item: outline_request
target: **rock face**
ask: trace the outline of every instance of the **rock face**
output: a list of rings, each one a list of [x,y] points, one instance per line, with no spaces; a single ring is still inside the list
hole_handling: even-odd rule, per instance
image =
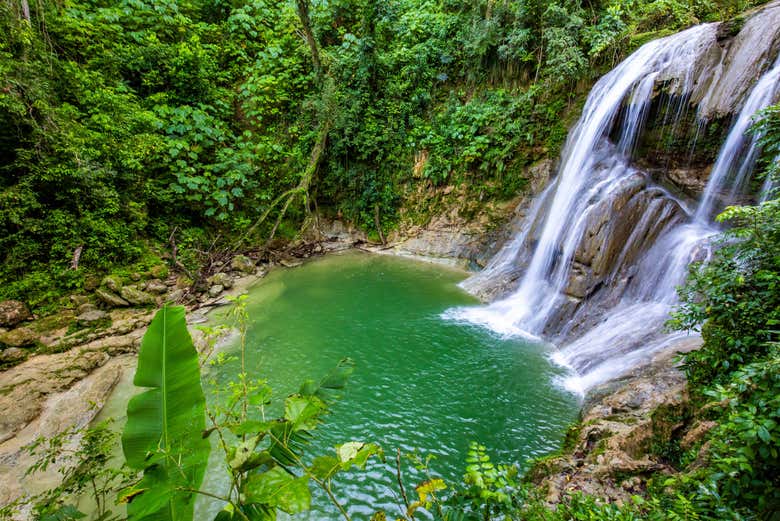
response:
[[[5,395],[2,399],[3,411],[10,413],[11,418],[3,423],[0,445],[0,506],[22,495],[39,493],[57,485],[62,477],[58,475],[59,468],[55,463],[45,471],[26,476],[25,471],[34,463],[34,459],[22,448],[40,436],[51,437],[72,427],[82,428],[88,425],[97,414],[122,374],[133,361],[128,357],[109,360],[105,357],[87,354],[87,361],[72,365],[75,361],[69,358],[70,362],[57,366],[67,374],[70,385],[64,388],[57,386],[57,392],[64,391],[54,395],[49,394],[54,385],[41,380],[45,373],[39,372],[41,365],[30,366],[38,357],[18,367],[25,367],[24,373],[14,372],[15,384],[21,387],[20,391],[10,390],[10,396],[24,402],[10,409]],[[7,391],[10,381],[6,374],[0,374],[0,388]],[[93,366],[97,367],[92,373],[75,383],[71,378],[76,375],[91,370]],[[9,438],[9,422],[14,422],[13,430],[15,437]],[[65,447],[75,446],[79,438],[71,438]],[[22,380],[21,374],[27,374],[31,379],[29,383]],[[17,415],[16,410],[21,406],[25,415]],[[45,396],[50,396],[49,401],[44,401]],[[33,385],[40,386],[37,392]]]
[[[31,319],[32,315],[26,305],[22,302],[14,300],[0,301],[0,327],[13,327],[22,322]]]
[[[30,422],[39,416],[49,396],[66,390],[109,361],[111,355],[134,352],[140,344],[143,331],[138,330],[124,335],[99,339],[65,352],[48,355],[38,355],[0,374],[0,410],[4,411],[0,419],[0,443],[14,436]]]
[[[11,347],[0,351],[0,365],[5,364],[15,364],[25,359],[27,355],[26,351],[22,349],[15,347]]]
[[[681,342],[668,352],[659,356],[648,368],[593,391],[584,406],[579,429],[568,434],[568,446],[563,455],[542,461],[528,474],[550,503],[559,503],[569,495],[579,492],[591,494],[610,502],[623,502],[644,491],[647,480],[652,473],[673,473],[674,469],[667,464],[661,455],[653,454],[652,446],[667,443],[679,438],[685,430],[685,418],[690,417],[690,408],[684,375],[675,367],[672,359],[675,350],[686,351],[700,347],[700,339],[690,339]],[[701,438],[706,425],[690,436]]]
[[[721,45],[725,42],[725,52],[714,70],[714,77],[712,83],[694,93],[692,99],[694,103],[700,102],[700,113],[704,118],[709,119],[734,113],[751,88],[759,74],[772,64],[780,48],[780,2],[774,0],[748,17],[741,29],[737,23],[721,24],[718,35]],[[732,39],[728,39],[737,29],[738,33]]]
[[[430,204],[429,199],[440,198],[443,209],[423,226],[407,225],[399,232],[403,239],[393,236],[393,250],[396,254],[415,256],[449,264],[456,264],[463,267],[484,266],[510,236],[513,231],[511,221],[516,221],[525,213],[533,197],[537,195],[549,181],[554,172],[555,162],[546,158],[530,166],[524,171],[524,176],[528,181],[529,189],[524,195],[504,203],[485,206],[477,216],[469,215],[467,196],[461,189],[445,188],[442,193],[432,194],[418,194],[422,205]]]

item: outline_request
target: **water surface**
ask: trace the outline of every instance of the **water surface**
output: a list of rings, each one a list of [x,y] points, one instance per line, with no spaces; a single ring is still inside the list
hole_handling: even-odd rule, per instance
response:
[[[276,270],[250,290],[248,304],[250,322],[247,337],[247,370],[254,378],[267,378],[280,403],[286,395],[296,391],[304,378],[320,379],[344,357],[351,357],[357,365],[346,392],[314,439],[311,454],[326,454],[333,445],[353,440],[377,442],[393,457],[396,447],[407,453],[436,456],[430,463],[431,472],[453,482],[462,477],[469,442],[476,439],[488,447],[494,461],[523,465],[530,458],[541,456],[557,448],[566,425],[576,417],[577,400],[551,383],[561,371],[548,361],[549,346],[516,339],[502,339],[482,329],[440,319],[440,314],[449,307],[477,303],[456,285],[466,274],[439,266],[396,257],[352,253],[321,259],[294,270]],[[390,517],[398,512],[394,470],[377,462],[361,473],[339,480],[335,492],[347,505],[354,519],[366,519],[377,509],[386,509]],[[301,519],[338,519],[338,513],[320,497],[316,497],[313,511]],[[221,385],[230,380],[239,368],[234,364],[218,369],[214,376]],[[410,486],[424,479],[423,474],[406,464],[405,477]],[[223,479],[217,472],[210,472],[206,488],[219,487]],[[209,513],[219,506],[205,505]],[[238,344],[227,348],[237,353]]]

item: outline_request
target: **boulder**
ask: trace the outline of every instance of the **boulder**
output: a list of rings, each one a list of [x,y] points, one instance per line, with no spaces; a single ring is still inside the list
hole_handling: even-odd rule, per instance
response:
[[[115,293],[119,293],[122,287],[122,282],[120,278],[116,276],[110,275],[103,278],[101,285],[105,287],[109,290]]]
[[[140,306],[149,305],[154,305],[156,302],[153,296],[132,286],[128,286],[121,288],[120,294],[122,298],[131,304]]]
[[[4,333],[0,337],[0,343],[4,344],[11,347],[29,347],[34,345],[38,339],[38,335],[30,329],[25,327],[20,327]]]
[[[15,300],[0,301],[0,327],[13,327],[22,322],[31,319],[32,315],[28,307],[23,302]]]
[[[82,304],[78,306],[78,310],[77,310],[79,315],[90,312],[98,309],[97,308],[94,304],[93,304],[88,302]]]
[[[209,296],[213,298],[216,297],[224,291],[224,289],[222,285],[212,285],[208,291]]]
[[[27,352],[17,347],[11,347],[0,351],[0,364],[12,364],[20,362],[26,358]]]
[[[137,282],[141,280],[142,279],[142,275],[141,274],[137,272],[133,272],[130,276],[130,279],[133,281]]]
[[[153,279],[146,284],[145,289],[148,292],[154,294],[162,294],[167,292],[168,287],[161,280],[157,279]]]
[[[246,256],[242,255],[238,255],[232,258],[231,267],[233,270],[248,274],[253,274],[255,271],[255,265],[254,261]]]
[[[223,286],[224,289],[229,289],[233,287],[233,279],[228,274],[224,273],[217,273],[208,279],[208,282],[212,285],[218,285]]]
[[[96,325],[109,319],[109,315],[105,312],[100,310],[94,309],[96,310],[90,310],[80,314],[77,318],[78,324],[87,327]]]
[[[110,307],[124,307],[129,306],[129,302],[112,292],[101,288],[97,288],[95,292],[96,297]]]

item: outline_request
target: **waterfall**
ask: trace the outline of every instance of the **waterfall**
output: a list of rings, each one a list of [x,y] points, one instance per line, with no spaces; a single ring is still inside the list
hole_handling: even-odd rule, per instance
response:
[[[727,190],[726,199],[731,200],[742,191],[752,171],[759,153],[758,141],[762,137],[757,134],[749,135],[748,131],[753,122],[755,114],[773,103],[780,88],[780,58],[778,58],[772,68],[763,75],[752,90],[744,106],[733,125],[715,163],[708,183],[694,218],[698,222],[708,222],[716,212],[720,194]]]
[[[733,198],[748,180],[758,154],[757,136],[745,136],[755,112],[769,105],[776,94],[780,72],[780,58],[752,88],[730,130],[695,213],[632,165],[632,157],[657,87],[661,86],[670,95],[665,117],[674,128],[689,109],[691,93],[706,90],[706,81],[715,86],[719,79],[711,61],[716,44],[717,24],[704,24],[646,44],[597,82],[587,99],[582,116],[568,136],[557,177],[534,202],[514,236],[480,273],[463,282],[463,288],[478,294],[488,285],[520,281],[514,292],[486,306],[453,308],[442,314],[446,318],[490,329],[501,336],[545,337],[563,345],[552,358],[573,372],[563,383],[570,390],[582,393],[592,386],[625,373],[681,339],[686,334],[664,332],[663,326],[677,300],[676,287],[684,282],[691,261],[706,261],[710,255],[709,240],[718,230],[708,221],[722,192]]]

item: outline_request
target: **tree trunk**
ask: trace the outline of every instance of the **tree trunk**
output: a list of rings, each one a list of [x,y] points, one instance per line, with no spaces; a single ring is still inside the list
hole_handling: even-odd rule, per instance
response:
[[[320,57],[319,48],[312,29],[309,13],[309,0],[296,0],[298,13],[302,26],[305,38],[310,50],[313,63],[318,78],[321,78],[322,72],[322,67]]]

